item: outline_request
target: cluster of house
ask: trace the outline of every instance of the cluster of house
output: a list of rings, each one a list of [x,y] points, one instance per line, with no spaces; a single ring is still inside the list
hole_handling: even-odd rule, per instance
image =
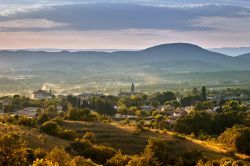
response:
[[[160,106],[156,108],[154,108],[151,106],[142,106],[141,105],[140,110],[148,112],[156,111],[160,112],[165,113],[165,115],[173,119],[175,119],[181,116],[184,116],[191,112],[192,108],[193,107],[179,108],[181,107],[176,108],[170,105],[163,105],[165,106]],[[129,115],[115,114],[113,117],[113,118],[118,120],[121,119],[139,119],[139,117],[135,115]],[[154,118],[151,116],[149,116],[144,119],[150,119]]]
[[[193,109],[192,107],[178,108],[176,108],[170,105],[165,105],[154,108],[151,106],[146,105],[140,107],[140,110],[149,112],[153,111],[164,112],[171,119],[176,119],[177,117],[184,116],[191,112]],[[241,100],[242,104],[244,104],[250,106],[250,103],[248,99],[249,99],[247,95],[242,94],[240,97],[231,95],[232,96],[225,96],[221,95],[210,97],[207,98],[212,101],[218,102],[222,100],[233,99]],[[49,91],[41,90],[34,91],[31,95],[30,99],[36,100],[47,99],[51,99],[53,95],[53,93],[51,89]],[[29,117],[37,117],[38,113],[37,112],[38,108],[36,107],[29,107],[22,109],[15,112],[14,114],[19,115],[25,115]],[[78,95],[80,101],[87,100],[88,100],[93,97],[98,96],[103,96],[103,94],[101,93],[82,93]],[[123,91],[125,92],[120,91],[118,94],[119,97],[129,96],[133,95],[142,94],[135,91],[135,87],[133,83],[132,84],[130,90],[131,91]],[[0,106],[0,114],[4,114],[4,107],[11,104],[10,98],[6,97],[7,98],[2,98],[2,100],[0,100],[0,104],[2,108]],[[138,117],[134,115],[128,115],[116,114],[112,117],[115,119],[136,119],[140,117]],[[214,112],[219,108],[217,107],[214,108],[206,111],[210,112]],[[58,106],[57,110],[61,111],[63,109],[59,106]],[[66,97],[64,96],[60,96],[59,94],[58,98],[62,97]],[[116,106],[115,109],[119,109]],[[152,118],[150,116],[146,118]]]

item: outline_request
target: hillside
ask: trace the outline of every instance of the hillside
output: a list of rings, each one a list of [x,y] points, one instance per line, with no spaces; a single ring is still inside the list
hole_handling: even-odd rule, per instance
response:
[[[182,153],[190,151],[197,150],[201,152],[206,156],[211,159],[219,159],[225,157],[229,157],[227,152],[231,150],[226,147],[213,143],[202,141],[181,137],[170,132],[164,132],[156,130],[152,130],[144,132],[137,133],[135,127],[123,125],[119,123],[115,122],[109,124],[105,123],[97,122],[76,122],[66,121],[63,126],[68,129],[75,130],[79,135],[83,135],[85,132],[90,131],[96,134],[97,143],[105,145],[110,146],[118,150],[120,149],[127,154],[137,154],[143,151],[148,142],[148,139],[155,138],[169,141],[172,149],[172,152],[176,155],[180,155]],[[54,147],[65,147],[69,145],[70,141],[68,141],[42,133],[37,129],[30,129],[23,127],[12,125],[8,125],[0,124],[1,131],[8,132],[15,130],[16,132],[20,133],[25,140],[30,148],[40,148],[51,149]],[[249,158],[249,156],[237,154],[238,158],[243,159]]]

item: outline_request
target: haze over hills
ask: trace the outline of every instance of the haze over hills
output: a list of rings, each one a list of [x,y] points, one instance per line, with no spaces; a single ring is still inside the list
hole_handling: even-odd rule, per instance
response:
[[[185,72],[199,72],[239,70],[250,70],[250,67],[240,58],[234,58],[220,53],[212,52],[195,45],[184,43],[176,43],[172,44],[165,44],[152,47],[138,51],[121,51],[111,52],[89,51],[79,51],[75,52],[65,51],[56,52],[34,51],[27,51],[23,50],[19,51],[0,51],[1,68],[18,68],[19,70],[24,69],[40,70],[57,69],[61,70],[63,68],[67,69],[71,68],[82,67],[89,64],[93,65],[97,64],[109,65],[120,65],[120,67],[130,65],[135,67],[135,65],[148,65],[147,70],[165,70],[172,73]],[[99,67],[98,65],[94,67]]]
[[[243,54],[250,53],[250,47],[223,47],[221,48],[215,48],[209,49],[207,50],[212,51],[220,53],[231,56],[235,57]]]
[[[54,52],[38,51],[27,51],[23,50],[11,51],[0,51],[0,64],[1,68],[0,77],[1,89],[8,92],[15,87],[21,88],[24,92],[40,88],[44,84],[48,84],[58,91],[64,92],[70,89],[70,92],[78,92],[86,88],[90,91],[95,91],[97,90],[107,92],[113,91],[118,92],[120,88],[126,88],[132,82],[136,82],[136,84],[150,91],[149,86],[156,87],[160,90],[158,86],[162,87],[167,84],[174,84],[177,89],[176,81],[181,84],[185,82],[184,86],[194,86],[194,82],[200,84],[206,82],[213,84],[218,84],[222,81],[246,81],[246,76],[250,70],[249,61],[250,63],[250,55],[245,55],[233,57],[218,53],[209,51],[193,44],[183,43],[173,43],[160,45],[137,51],[118,51],[114,52],[84,51],[73,52],[67,51]],[[192,73],[203,73],[203,79],[198,78],[202,75]],[[237,72],[243,72],[240,79]],[[233,74],[225,73],[229,72]]]
[[[236,57],[236,58],[241,60],[244,61],[248,61],[249,63],[250,57],[250,53],[246,53],[248,54],[243,54]]]

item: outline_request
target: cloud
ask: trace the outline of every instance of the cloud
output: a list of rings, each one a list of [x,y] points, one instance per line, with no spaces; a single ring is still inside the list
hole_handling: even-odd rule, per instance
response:
[[[250,24],[250,17],[236,17],[232,18],[228,17],[221,17],[215,16],[217,17],[201,17],[198,19],[196,19],[189,22],[192,24],[196,27],[207,27],[219,30],[220,31],[225,33],[226,32],[238,32],[236,31],[245,32],[249,32]]]
[[[73,0],[69,1],[65,0],[59,0],[55,1],[47,0],[15,0],[11,1],[7,0],[0,0],[0,34],[1,36],[0,47],[5,48],[15,47],[25,48],[29,47],[38,48],[46,47],[77,48],[143,48],[157,44],[175,42],[189,42],[201,45],[207,47],[232,46],[247,46],[250,42],[250,35],[248,31],[250,28],[250,1],[238,0],[239,1],[229,0],[208,0],[204,1],[196,0],[180,0],[176,1],[168,0],[91,0]]]
[[[3,31],[13,31],[18,30],[20,31],[21,29],[24,30],[46,29],[49,29],[57,27],[63,27],[68,25],[64,23],[59,23],[55,22],[45,19],[23,19],[21,20],[16,20],[4,21],[0,21],[0,30]]]
[[[64,30],[108,30],[131,29],[168,29],[184,31],[191,30],[203,31],[212,30],[210,26],[193,26],[191,21],[203,17],[237,17],[250,15],[250,11],[246,8],[231,6],[218,6],[214,5],[189,7],[183,7],[183,8],[148,6],[132,4],[123,4],[119,3],[105,4],[93,3],[95,4],[71,4],[57,5],[38,9],[27,12],[21,12],[17,14],[0,17],[0,21],[20,20],[27,19],[44,19],[69,25],[64,28]]]

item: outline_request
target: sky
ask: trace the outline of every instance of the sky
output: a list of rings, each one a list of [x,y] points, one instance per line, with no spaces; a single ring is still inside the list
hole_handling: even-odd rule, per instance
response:
[[[84,49],[140,49],[160,44],[181,42],[197,44],[205,48],[232,47],[250,47],[250,0],[0,0],[0,49],[19,49],[42,48]]]

